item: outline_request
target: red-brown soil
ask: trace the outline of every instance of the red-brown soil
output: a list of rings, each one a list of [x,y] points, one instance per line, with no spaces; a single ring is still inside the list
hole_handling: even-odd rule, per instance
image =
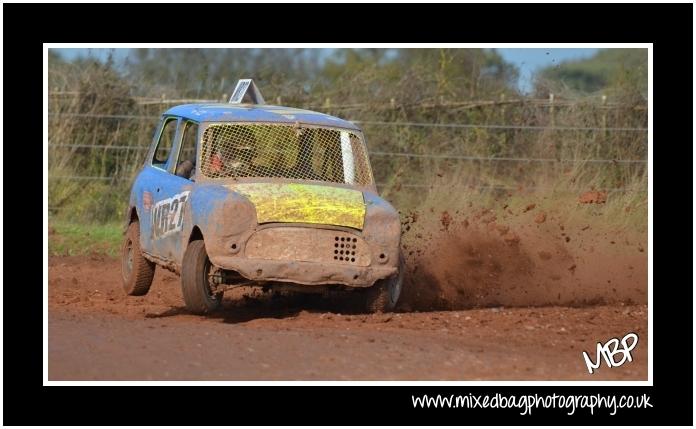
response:
[[[495,301],[522,304],[543,293],[545,289],[528,282],[531,295],[522,293],[496,279],[498,293],[487,294],[466,278],[458,277],[471,293],[462,295],[443,282],[431,293],[427,277],[412,277],[399,312],[373,315],[339,314],[323,302],[307,295],[272,296],[234,291],[226,296],[223,311],[208,317],[188,315],[184,309],[177,276],[159,269],[149,294],[143,297],[126,297],[121,289],[119,261],[107,257],[49,257],[49,282],[48,359],[50,380],[555,380],[647,379],[647,307],[641,304],[581,307],[491,308],[463,309],[466,295],[477,305]],[[633,361],[615,369],[603,366],[593,375],[588,374],[581,352],[587,350],[594,359],[596,344],[630,332],[638,333],[640,341],[633,353]],[[513,261],[514,251],[500,268],[486,260],[488,252],[506,250],[490,243],[480,248],[478,257],[465,247],[463,267],[473,267],[477,276],[503,271],[506,280],[526,271],[538,256],[530,253]],[[413,311],[430,306],[462,308],[454,311]],[[451,267],[438,280],[462,274]],[[463,297],[450,304],[442,305],[448,297]],[[569,257],[551,249],[554,259]],[[482,258],[482,262],[469,263],[472,258]],[[527,277],[514,284],[523,287]],[[430,266],[430,272],[444,266]],[[564,264],[557,269],[568,271]]]

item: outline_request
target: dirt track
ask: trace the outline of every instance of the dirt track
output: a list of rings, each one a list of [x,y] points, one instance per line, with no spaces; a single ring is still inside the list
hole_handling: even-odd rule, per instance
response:
[[[114,258],[94,257],[50,257],[49,265],[49,380],[58,380],[482,380],[499,379],[503,380],[536,379],[552,380],[647,379],[647,308],[644,304],[581,307],[491,308],[448,311],[403,312],[377,315],[341,315],[305,296],[255,297],[226,296],[224,311],[209,317],[190,316],[184,311],[177,277],[160,269],[150,292],[146,297],[126,297],[120,288],[120,265]],[[640,341],[633,353],[634,361],[617,368],[602,367],[593,375],[588,374],[581,353],[588,350],[593,358],[596,342],[623,336],[629,332],[638,333]],[[405,307],[413,307],[407,295]]]

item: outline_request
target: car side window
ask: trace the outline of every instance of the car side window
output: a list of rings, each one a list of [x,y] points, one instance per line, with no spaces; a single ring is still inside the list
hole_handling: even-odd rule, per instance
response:
[[[153,157],[152,164],[163,168],[166,164],[173,145],[176,134],[177,124],[177,118],[168,118],[164,125]]]
[[[176,168],[176,175],[189,179],[193,177],[195,173],[196,153],[196,141],[198,133],[198,124],[193,122],[188,121],[184,123],[183,131],[183,135]]]

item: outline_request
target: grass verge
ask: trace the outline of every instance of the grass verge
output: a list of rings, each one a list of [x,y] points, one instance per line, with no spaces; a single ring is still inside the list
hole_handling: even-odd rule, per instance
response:
[[[48,241],[49,255],[56,256],[98,254],[108,255],[114,257],[118,255],[123,237],[122,224],[114,222],[103,224],[87,224],[77,223],[65,220],[49,220],[49,234]]]

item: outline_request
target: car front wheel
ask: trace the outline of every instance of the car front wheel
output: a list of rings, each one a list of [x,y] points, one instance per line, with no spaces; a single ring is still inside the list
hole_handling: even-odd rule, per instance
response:
[[[221,307],[223,293],[213,293],[211,286],[211,276],[214,272],[214,267],[208,258],[203,239],[190,242],[184,255],[181,274],[181,279],[183,296],[187,309],[194,314],[205,314],[213,312]]]
[[[372,286],[357,293],[361,294],[363,309],[368,312],[372,313],[376,313],[392,311],[395,307],[401,294],[405,269],[405,260],[402,254],[400,254],[398,272],[394,275],[388,278],[379,280]]]

